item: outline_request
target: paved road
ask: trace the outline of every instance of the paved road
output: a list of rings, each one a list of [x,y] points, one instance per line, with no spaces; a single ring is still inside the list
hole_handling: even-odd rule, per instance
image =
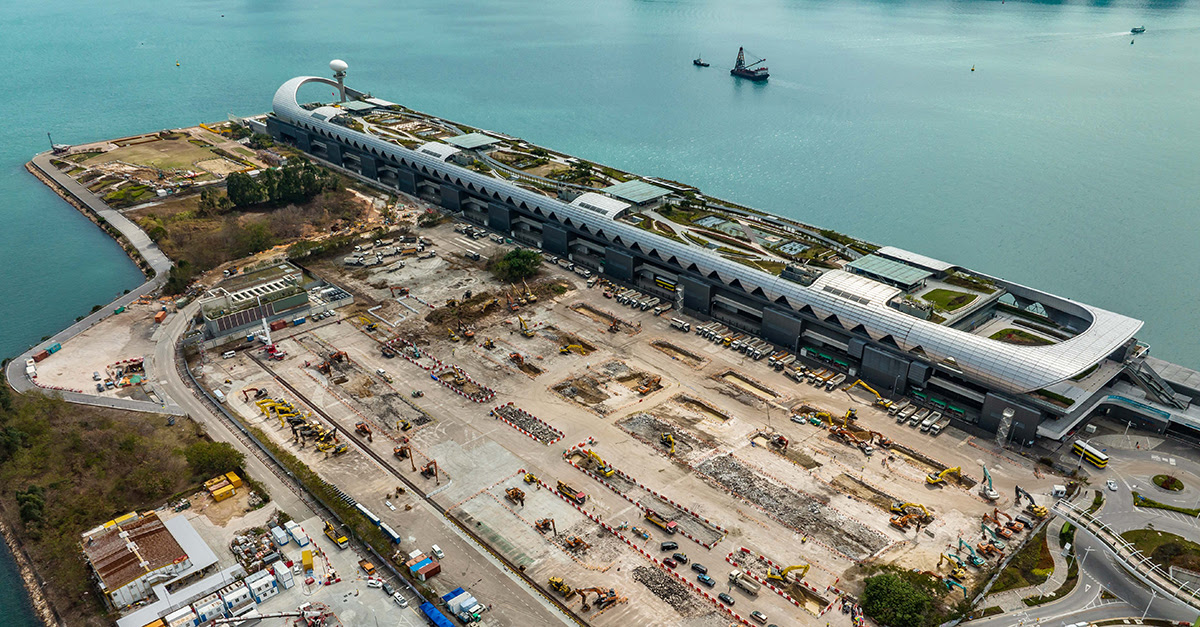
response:
[[[91,192],[50,164],[51,153],[41,153],[32,159],[33,166],[63,187],[80,201],[115,227],[126,237],[147,261],[156,273],[155,277],[53,336],[13,359],[6,369],[7,382],[15,391],[22,392],[38,389],[25,375],[25,361],[41,348],[56,342],[64,342],[94,325],[109,315],[116,309],[126,305],[158,289],[166,280],[172,262],[140,228],[117,211],[110,208]],[[69,402],[137,411],[180,414],[179,409],[162,406],[153,402],[101,397],[73,392],[59,391]]]

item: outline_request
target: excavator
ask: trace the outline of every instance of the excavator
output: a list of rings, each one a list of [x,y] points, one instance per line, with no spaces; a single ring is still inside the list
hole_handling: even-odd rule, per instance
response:
[[[831,418],[830,421],[831,426],[840,426],[844,428],[849,428],[851,422],[857,420],[857,409],[851,408],[844,415],[839,418]],[[841,424],[838,424],[839,419]]]
[[[390,286],[389,289],[392,297],[396,297],[398,293],[401,296],[407,296],[410,292],[409,288],[401,286]]]
[[[447,329],[449,336],[449,340],[452,342],[458,342],[460,339],[459,335],[452,329],[448,328]]]
[[[794,583],[803,579],[806,575],[810,568],[810,564],[804,564],[789,566],[781,570],[773,568],[769,569],[767,573],[768,580],[773,580],[788,583]],[[788,578],[788,574],[797,570],[801,571],[791,579]]]
[[[618,320],[614,317],[611,322],[607,330],[610,333],[619,333],[620,329],[620,324]]]
[[[869,443],[870,435],[865,439],[861,438],[857,433],[848,429],[834,426],[829,427],[835,435],[851,445],[860,448],[865,454],[869,455],[873,454],[874,450]],[[862,434],[868,432],[858,432]]]
[[[243,390],[244,402],[249,402],[249,393],[253,391],[255,395],[254,398],[256,399],[260,399],[264,397],[267,393],[265,389],[253,388],[247,388]]]
[[[944,553],[939,556],[938,568],[942,565],[943,561],[950,562],[952,566],[950,576],[951,577],[960,581],[964,580],[966,578],[967,574],[965,567],[960,559],[955,556],[948,555]]]
[[[586,542],[581,538],[577,536],[573,536],[565,540],[565,547],[571,550],[582,551],[589,549],[590,548],[590,544]]]
[[[582,603],[581,608],[582,611],[587,611],[591,609],[591,605],[588,603],[587,596],[590,592],[596,594],[598,599],[607,592],[606,590],[594,587],[592,588],[580,589],[576,591],[580,595]]]
[[[957,581],[953,581],[955,580],[948,578],[943,580],[943,582],[946,586],[947,590],[949,590],[953,587],[957,587],[962,590],[965,598],[967,595],[967,590],[965,586]]]
[[[361,421],[355,424],[355,429],[357,433],[361,435],[366,436],[369,442],[373,442],[373,433],[370,425],[365,422]]]
[[[988,501],[995,501],[999,499],[1000,495],[993,487],[991,475],[984,464],[983,466],[984,480],[980,487],[980,495]]]
[[[916,514],[909,509],[919,509],[921,513],[919,519],[923,523],[927,524],[933,520],[933,516],[924,505],[917,503],[902,503],[896,502],[891,505],[891,512],[900,515]]]
[[[959,537],[958,550],[962,550],[964,547],[968,552],[970,557],[968,559],[973,566],[979,567],[986,563],[986,560],[979,556],[971,546]]]
[[[661,387],[661,376],[657,375],[653,375],[653,376],[646,378],[638,388],[637,390],[639,394],[643,396],[655,391]]]
[[[524,501],[525,495],[524,491],[516,487],[512,487],[505,490],[506,498],[515,504],[524,505]]]
[[[458,332],[465,338],[470,339],[475,336],[475,332],[473,327],[469,325],[463,324],[460,318],[458,322]]]
[[[509,354],[509,358],[511,361],[519,366],[524,364],[524,359],[522,355],[517,352],[513,352]]]
[[[998,549],[1003,549],[1007,546],[1004,540],[1012,537],[1012,533],[1006,529],[1001,528],[997,531],[987,526],[986,522],[990,519],[990,515],[985,514],[980,526],[986,535],[992,538],[991,543],[995,545]]]
[[[482,344],[483,348],[488,350],[492,350],[495,346],[494,341],[490,338],[485,338]]]
[[[524,481],[528,484],[533,484],[538,482],[538,478],[534,474],[530,473],[526,473],[524,476]]]
[[[987,543],[981,542],[976,545],[979,553],[987,557],[1003,557],[1003,552],[993,543]]]
[[[411,453],[410,446],[406,445],[394,447],[394,456],[400,459],[405,459],[409,457]]]
[[[569,345],[564,345],[559,348],[559,354],[567,354],[573,351],[581,355],[585,355],[587,354],[585,350],[581,345],[577,344],[567,344]]]
[[[536,303],[538,299],[536,295],[530,290],[528,284],[523,279],[522,281],[525,288],[525,299],[530,303]]]
[[[781,453],[785,453],[787,451],[789,444],[788,438],[780,434],[778,434],[770,439],[770,443],[774,448],[778,449]]]
[[[534,332],[530,329],[528,325],[522,317],[518,316],[520,332],[523,337],[530,338],[535,336]]]
[[[908,514],[903,516],[894,517],[890,519],[890,524],[895,527],[902,530],[906,530],[911,522],[920,520],[920,516],[917,514]]]
[[[520,309],[518,305],[510,294],[505,290],[505,295],[509,309],[514,312]]]
[[[1025,511],[1038,518],[1044,518],[1048,515],[1048,511],[1046,507],[1038,505],[1034,500],[1032,495],[1018,485],[1016,488],[1016,503],[1019,507],[1022,497],[1026,498],[1028,501]]]
[[[883,398],[877,391],[862,380],[858,379],[853,383],[842,390],[848,393],[855,387],[860,386],[875,396],[874,406],[884,409],[890,409],[893,404],[890,400]]]
[[[929,473],[926,478],[927,484],[935,485],[943,483],[948,475],[953,474],[957,476],[961,476],[961,467],[954,467],[952,468],[948,468],[938,473]]]
[[[565,583],[561,577],[550,577],[548,581],[549,587],[562,595],[565,599],[569,599],[574,596],[575,592],[570,586]]]
[[[542,533],[546,533],[548,531],[552,531],[556,536],[557,534],[554,518],[543,518],[535,521],[535,529]]]
[[[421,475],[428,478],[431,477],[437,477],[438,475],[437,466],[436,461],[431,461],[423,466],[420,471]]]
[[[669,447],[669,455],[673,456],[675,452],[675,440],[672,434],[668,433],[662,433],[660,436],[660,443],[664,444],[664,445]]]
[[[1003,526],[1015,533],[1021,533],[1024,529],[1024,525],[1020,522],[1016,520],[1009,514],[995,508],[992,515],[994,520],[998,525],[1000,516],[1006,517],[1007,521]]]
[[[593,451],[589,450],[587,455],[593,460],[595,467],[595,471],[599,474],[605,477],[610,477],[614,475],[615,471],[610,465],[606,464],[602,458]]]

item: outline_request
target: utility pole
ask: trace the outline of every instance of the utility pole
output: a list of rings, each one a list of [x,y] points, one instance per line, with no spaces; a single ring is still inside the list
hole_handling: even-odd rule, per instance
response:
[[[1143,613],[1142,618],[1143,621],[1145,619],[1152,604],[1156,597],[1157,593],[1157,589],[1152,589],[1152,596],[1146,607],[1146,609]]]

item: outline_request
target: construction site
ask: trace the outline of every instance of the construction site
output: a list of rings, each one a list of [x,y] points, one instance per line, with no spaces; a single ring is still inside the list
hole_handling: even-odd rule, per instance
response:
[[[308,465],[323,479],[372,509],[400,538],[397,557],[435,542],[447,549],[442,574],[423,582],[440,596],[470,579],[479,598],[502,594],[493,576],[472,570],[462,553],[487,551],[502,569],[581,622],[599,625],[646,624],[718,626],[747,621],[754,610],[781,624],[851,624],[854,614],[839,610],[862,592],[862,564],[927,572],[946,585],[939,602],[949,608],[982,588],[999,562],[1043,521],[1053,485],[1067,482],[1036,469],[1032,462],[945,424],[917,401],[888,401],[864,383],[778,355],[758,361],[729,346],[702,321],[622,305],[615,297],[625,290],[547,263],[528,280],[503,284],[485,271],[487,260],[513,249],[503,238],[474,237],[467,226],[444,224],[416,232],[425,254],[364,267],[328,259],[313,268],[353,293],[355,303],[328,320],[238,340],[198,355],[191,364],[203,386],[227,398],[226,406]],[[499,608],[482,619],[490,625],[529,624],[530,619]],[[1018,485],[1030,498],[1016,501]]]

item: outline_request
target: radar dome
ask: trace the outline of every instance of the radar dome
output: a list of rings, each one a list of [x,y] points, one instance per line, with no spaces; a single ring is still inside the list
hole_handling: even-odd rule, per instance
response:
[[[335,72],[345,72],[348,68],[348,64],[340,59],[336,59],[331,61],[329,65],[331,69]]]

